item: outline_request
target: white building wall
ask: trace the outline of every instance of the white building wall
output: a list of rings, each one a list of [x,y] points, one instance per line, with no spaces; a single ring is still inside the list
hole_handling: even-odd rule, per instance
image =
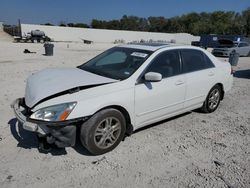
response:
[[[89,40],[100,43],[112,43],[116,40],[123,40],[126,42],[145,40],[147,41],[151,39],[157,41],[157,40],[168,41],[174,40],[177,42],[175,43],[190,44],[194,40],[199,40],[199,37],[194,36],[186,33],[178,33],[174,34],[166,33],[141,32],[135,31],[130,31],[110,30],[100,29],[78,28],[69,27],[49,26],[39,25],[25,24],[21,24],[22,34],[26,34],[32,30],[36,30],[36,29],[46,32],[44,33],[55,41],[64,41],[81,42],[82,39]]]
[[[3,30],[3,22],[0,22],[0,31]]]

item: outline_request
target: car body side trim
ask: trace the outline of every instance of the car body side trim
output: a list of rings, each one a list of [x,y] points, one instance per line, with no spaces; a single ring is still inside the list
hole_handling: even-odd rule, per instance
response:
[[[166,106],[164,106],[160,108],[154,110],[141,113],[136,115],[138,117],[151,113],[164,109],[175,106],[176,105],[178,105],[185,102],[183,101],[176,103]]]

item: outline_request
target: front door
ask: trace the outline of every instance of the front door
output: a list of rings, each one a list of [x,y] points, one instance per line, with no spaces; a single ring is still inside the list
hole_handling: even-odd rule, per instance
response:
[[[139,127],[161,120],[170,115],[182,109],[184,104],[186,83],[185,82],[185,76],[181,72],[179,53],[177,50],[169,50],[161,53],[154,59],[144,73],[151,72],[156,72],[161,74],[163,78],[160,82],[149,82],[143,81],[143,76],[139,83],[135,87],[135,103],[136,125]]]

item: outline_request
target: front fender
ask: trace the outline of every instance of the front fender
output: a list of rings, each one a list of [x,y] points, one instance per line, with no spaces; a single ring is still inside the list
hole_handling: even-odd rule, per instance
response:
[[[97,97],[91,98],[84,100],[77,101],[77,105],[68,117],[67,120],[78,118],[80,117],[91,116],[101,109],[105,108],[109,106],[119,106],[125,109],[128,113],[130,117],[132,125],[134,122],[134,93],[133,88],[130,89],[124,90],[117,92]]]

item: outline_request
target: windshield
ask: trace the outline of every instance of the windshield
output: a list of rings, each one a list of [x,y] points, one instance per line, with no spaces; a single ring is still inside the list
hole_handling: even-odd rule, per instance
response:
[[[121,80],[125,79],[131,76],[146,60],[152,53],[152,51],[143,50],[128,48],[118,47],[114,47],[97,56],[86,63],[77,67],[79,68],[86,71],[96,74],[114,79]]]

